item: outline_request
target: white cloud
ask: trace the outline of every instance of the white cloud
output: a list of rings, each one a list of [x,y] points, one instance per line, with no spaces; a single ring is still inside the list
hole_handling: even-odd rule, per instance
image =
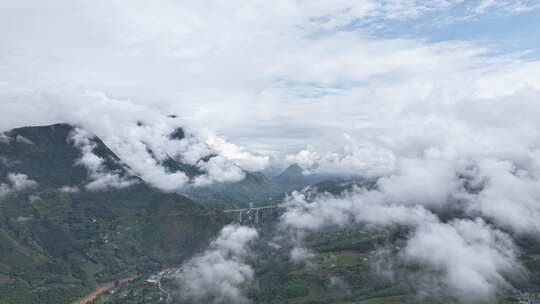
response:
[[[401,224],[415,229],[409,249],[419,264],[427,268],[441,289],[433,289],[434,292],[448,292],[461,302],[488,299],[498,290],[508,287],[507,280],[520,267],[516,259],[517,252],[510,240],[501,230],[514,234],[537,237],[540,230],[540,194],[539,190],[540,160],[538,146],[540,127],[537,122],[540,111],[535,101],[540,96],[536,91],[526,90],[517,93],[503,94],[499,97],[487,96],[457,100],[448,99],[448,105],[441,100],[420,102],[407,107],[406,115],[395,121],[362,126],[373,134],[357,136],[362,140],[367,138],[393,152],[396,158],[394,169],[379,177],[376,190],[355,191],[339,196],[321,196],[308,204],[303,196],[293,196],[292,205],[282,219],[284,225],[290,229],[304,231],[317,231],[329,226],[344,227],[353,223],[383,227]],[[473,223],[466,219],[452,219],[447,223],[441,222],[435,213],[441,210],[452,211],[446,214],[459,214],[466,218],[480,218]],[[489,236],[488,240],[478,237],[474,231]],[[298,239],[299,232],[291,236]],[[409,215],[416,209],[415,216]],[[476,255],[482,259],[472,259]]]
[[[20,191],[37,186],[37,184],[34,180],[29,179],[27,175],[19,173],[11,173],[7,175],[7,180],[11,183],[12,187],[15,191]]]
[[[184,126],[178,119],[159,114],[146,107],[137,105],[127,101],[111,99],[101,94],[90,92],[82,95],[76,93],[72,95],[65,93],[63,98],[71,97],[89,102],[85,108],[74,109],[67,121],[80,125],[86,130],[91,130],[137,175],[154,186],[167,191],[173,191],[178,190],[187,185],[201,186],[216,182],[235,182],[244,178],[242,164],[249,169],[261,169],[267,164],[267,158],[263,156],[256,156],[246,151],[242,147],[231,144],[209,132],[194,130]],[[172,172],[162,164],[168,159],[174,159],[194,166],[200,169],[202,174],[192,180],[183,172]],[[100,187],[108,183],[112,183],[121,186],[130,185],[114,174],[102,175],[92,186]],[[80,161],[96,172],[103,160],[93,153],[84,153]],[[185,136],[182,140],[171,138],[171,134],[180,126],[184,129]],[[82,141],[80,146],[90,149],[93,145],[87,146]],[[121,111],[123,115],[110,116],[117,111]],[[71,107],[67,98],[64,106]],[[92,116],[87,113],[94,113],[99,116]]]
[[[206,143],[215,151],[220,155],[238,165],[242,168],[248,171],[260,171],[264,169],[268,166],[270,160],[268,156],[260,156],[254,155],[246,151],[245,148],[239,146],[228,142],[223,138],[218,137],[210,133],[206,135]]]
[[[59,191],[65,193],[75,193],[79,192],[79,190],[77,186],[69,186],[65,185],[67,186],[61,186],[63,187],[59,188]]]
[[[90,190],[101,190],[109,188],[121,189],[130,186],[136,182],[135,180],[120,176],[120,173],[113,169],[106,168],[105,161],[103,158],[95,154],[94,150],[97,146],[92,135],[83,129],[77,128],[70,135],[69,140],[73,142],[74,146],[80,149],[82,154],[80,158],[77,160],[77,164],[85,167],[88,171],[90,181],[84,186]]]
[[[195,177],[193,184],[196,186],[206,186],[216,182],[218,183],[229,182],[234,182],[242,180],[245,176],[241,168],[237,166],[233,163],[220,156],[216,156],[211,158],[205,162],[201,162],[199,166],[205,170],[208,173],[206,174]]]
[[[425,119],[424,115],[409,116],[411,109],[433,102],[448,104],[467,98],[486,96],[514,95],[520,89],[539,88],[538,63],[521,57],[492,56],[492,49],[473,43],[452,42],[434,43],[411,39],[385,39],[367,35],[362,27],[339,32],[335,29],[356,20],[370,20],[375,23],[389,19],[409,18],[462,5],[459,1],[275,1],[269,3],[239,2],[235,6],[197,1],[156,1],[152,3],[133,1],[128,4],[113,1],[74,6],[68,1],[58,0],[44,7],[29,1],[4,1],[0,27],[4,41],[0,63],[0,80],[3,115],[0,128],[65,120],[78,122],[103,115],[88,99],[77,95],[62,96],[66,90],[80,91],[89,90],[104,92],[111,99],[128,100],[132,103],[163,114],[177,113],[195,129],[208,128],[226,135],[230,140],[260,151],[294,152],[310,143],[317,150],[330,147],[334,139],[344,133],[382,149],[387,148],[372,139],[382,140],[392,130],[383,130],[393,121],[398,128],[407,127],[407,122]],[[123,117],[118,104],[107,109]],[[260,161],[250,161],[248,167],[257,168]],[[92,126],[92,132],[101,136],[97,126]],[[127,124],[126,119],[120,118],[118,124]],[[60,74],[55,67],[62,67]]]
[[[305,173],[319,173],[345,176],[349,175],[354,176],[365,176],[367,177],[383,175],[393,171],[395,164],[395,157],[393,152],[382,148],[378,148],[369,143],[360,144],[355,142],[350,136],[345,135],[345,142],[340,151],[327,152],[322,155],[308,147],[295,155],[288,155],[287,160],[297,163],[303,169]]]
[[[450,162],[432,158],[418,159],[400,159],[396,172],[391,175],[381,178],[378,182],[381,191],[385,193],[386,199],[394,203],[408,205],[408,204],[419,205],[430,207],[442,207],[448,204],[453,195],[458,195],[461,184],[457,178],[455,164]]]
[[[540,206],[538,203],[540,200],[540,181],[530,169],[519,168],[511,162],[492,159],[485,159],[479,165],[479,170],[477,178],[482,184],[483,188],[481,192],[474,198],[469,207],[471,211],[482,215],[495,221],[498,225],[522,234],[538,235],[540,232]]]
[[[217,238],[204,253],[193,258],[182,266],[183,272],[178,279],[181,288],[180,295],[183,299],[188,299],[198,303],[250,303],[250,300],[245,297],[242,293],[242,288],[254,278],[254,272],[252,267],[245,263],[245,258],[249,253],[248,249],[249,243],[257,238],[258,234],[255,229],[243,226],[228,225],[224,227]]]
[[[532,10],[539,7],[540,3],[536,0],[482,0],[473,7],[472,11],[477,14],[483,14],[493,10],[497,10],[505,12],[518,13],[527,11]]]
[[[404,225],[414,225],[420,222],[430,222],[437,221],[437,217],[426,209],[419,205],[413,206],[406,206],[389,202],[385,200],[384,193],[377,191],[367,191],[360,189],[355,189],[351,192],[346,192],[339,196],[335,196],[328,194],[318,195],[314,201],[309,201],[304,193],[294,192],[289,196],[285,202],[288,206],[287,212],[282,215],[281,224],[286,228],[291,228],[300,230],[317,231],[326,227],[336,226],[345,227],[354,223],[358,223],[386,227]]]
[[[15,138],[15,140],[16,142],[28,145],[30,145],[34,144],[34,143],[25,137],[21,135],[17,135]]]
[[[7,144],[10,142],[10,137],[3,133],[0,133],[0,143]]]
[[[447,224],[439,223],[433,223],[422,225],[407,242],[406,247],[402,253],[407,262],[416,262],[436,273],[443,273],[431,277],[433,285],[441,284],[445,291],[458,299],[460,303],[475,303],[492,301],[501,287],[510,287],[505,277],[519,272],[522,268],[517,261],[517,251],[510,237],[500,231],[492,229],[481,220],[472,221],[468,220],[456,220]]]
[[[396,169],[381,176],[376,184],[383,201],[397,205],[412,206],[419,205],[433,210],[450,209],[460,209],[472,216],[481,216],[492,220],[499,226],[517,233],[535,235],[540,231],[540,195],[538,191],[540,168],[540,152],[535,147],[536,137],[539,131],[528,123],[521,127],[515,126],[506,126],[495,129],[489,124],[483,126],[481,116],[475,116],[478,120],[474,125],[466,128],[458,120],[450,129],[446,127],[436,131],[442,139],[439,143],[436,135],[429,144],[429,136],[416,143],[414,139],[405,140],[410,146],[398,144],[402,151],[396,153]],[[501,117],[500,123],[506,119]]]
[[[19,173],[10,173],[6,175],[8,183],[0,183],[0,198],[13,194],[13,193],[37,187],[38,183],[31,179],[27,175]]]
[[[293,262],[298,263],[304,262],[314,257],[316,255],[308,249],[304,247],[300,246],[294,246],[290,253],[290,257]]]
[[[426,291],[436,295],[446,294],[456,298],[462,303],[475,303],[488,301],[502,288],[511,288],[508,279],[515,275],[520,274],[522,269],[517,259],[518,252],[510,236],[486,224],[483,220],[455,219],[449,222],[442,222],[437,215],[427,210],[420,204],[405,205],[391,202],[392,198],[387,196],[384,192],[356,189],[338,196],[325,194],[319,195],[309,202],[302,193],[294,193],[286,202],[289,208],[281,218],[281,226],[288,232],[295,242],[300,242],[307,232],[319,231],[328,227],[346,227],[356,223],[379,229],[398,226],[411,228],[413,232],[406,241],[406,247],[399,252],[405,263],[413,263],[419,265],[422,276],[430,276],[429,280],[432,288]],[[303,256],[299,250],[301,246],[296,245],[290,255],[297,259]]]
[[[4,183],[0,183],[0,198],[2,198],[10,194],[11,192],[11,190],[8,185]]]

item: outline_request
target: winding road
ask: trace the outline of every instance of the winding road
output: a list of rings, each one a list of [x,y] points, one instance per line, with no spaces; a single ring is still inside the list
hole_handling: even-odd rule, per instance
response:
[[[121,285],[131,281],[135,279],[137,277],[132,276],[109,282],[99,285],[94,291],[83,298],[77,303],[82,304],[90,304],[99,296],[109,290],[115,287],[117,282]]]
[[[170,298],[170,293],[163,289],[161,283],[161,277],[158,281],[158,287],[160,291],[161,292],[167,295],[167,298],[165,303],[168,304],[170,300],[171,296]]]

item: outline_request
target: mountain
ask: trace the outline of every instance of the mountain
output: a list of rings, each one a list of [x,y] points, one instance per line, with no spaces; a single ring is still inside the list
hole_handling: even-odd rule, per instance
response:
[[[217,207],[218,206],[227,208],[234,207],[246,207],[250,205],[257,206],[278,203],[283,199],[286,194],[296,190],[301,190],[306,187],[311,186],[315,187],[319,190],[334,193],[341,190],[349,189],[354,185],[365,185],[368,181],[361,179],[345,179],[334,176],[319,174],[305,174],[303,169],[294,163],[278,175],[270,179],[260,172],[249,172],[245,171],[245,178],[239,182],[214,185],[209,187],[193,188],[187,190],[186,194],[198,201]]]
[[[304,170],[297,164],[293,164],[286,168],[283,172],[276,176],[271,179],[274,188],[278,189],[284,192],[288,192],[294,190],[298,190],[310,185],[312,185],[331,178],[331,177],[317,174],[304,174]]]
[[[155,158],[156,162],[162,165],[170,172],[175,172],[180,171],[184,173],[189,177],[192,178],[203,173],[199,168],[193,165],[187,164],[168,155],[165,160],[161,161]],[[170,139],[175,140],[181,140],[185,138],[185,131],[181,128],[176,128],[170,135]],[[151,155],[153,154],[150,148],[147,148]]]
[[[220,212],[208,209],[184,196],[172,193],[165,193],[148,185],[130,173],[129,168],[98,138],[92,138],[86,152],[97,156],[103,160],[98,169],[86,166],[79,161],[83,155],[81,149],[75,146],[71,138],[75,128],[64,123],[49,126],[25,127],[0,134],[0,303],[71,303],[95,288],[98,284],[167,267],[179,263],[204,247],[226,221]],[[120,188],[93,189],[88,187],[98,174],[114,174],[117,178],[131,181]]]
[[[84,166],[74,165],[81,154],[81,150],[69,142],[69,137],[74,128],[66,124],[56,124],[43,127],[25,127],[11,130],[3,134],[4,138],[3,145],[0,141],[0,155],[3,160],[0,164],[0,175],[5,176],[9,172],[15,172],[25,174],[40,181],[40,185],[49,187],[83,183],[87,177],[87,172]],[[119,159],[103,143],[98,137],[93,140],[96,145],[94,152],[105,160],[104,166],[111,171],[118,170],[125,171],[118,163]]]
[[[186,190],[186,194],[198,201],[204,202],[215,207],[229,208],[240,207],[247,207],[250,205],[262,205],[274,202],[283,196],[283,192],[276,188],[270,179],[260,172],[254,172],[244,171],[245,178],[239,182],[218,184],[213,185],[206,187],[191,188]]]
[[[19,128],[0,134],[0,304],[39,303],[50,304],[74,303],[103,284],[113,285],[119,280],[131,281],[101,296],[95,303],[103,304],[124,303],[186,303],[177,292],[179,286],[174,276],[165,277],[156,284],[146,281],[164,270],[178,270],[187,259],[202,256],[217,247],[207,245],[236,214],[227,215],[215,207],[243,206],[273,203],[280,200],[286,192],[309,187],[305,192],[307,199],[322,192],[338,194],[356,187],[376,188],[376,180],[315,175],[305,175],[299,166],[293,165],[271,180],[259,172],[245,172],[246,178],[239,182],[187,190],[187,195],[163,192],[150,186],[132,173],[130,168],[102,141],[66,124],[57,125]],[[240,286],[247,297],[255,303],[411,303],[456,303],[453,298],[418,296],[417,278],[422,267],[400,264],[399,249],[411,231],[406,227],[378,229],[360,224],[326,229],[304,235],[301,249],[295,239],[289,240],[277,224],[284,208],[270,208],[257,215],[261,222],[256,226],[259,235],[245,261],[253,270],[253,282]],[[520,250],[519,258],[526,270],[527,277],[512,283],[516,288],[532,291],[540,290],[540,243],[537,238],[512,236]],[[237,260],[224,264],[223,256],[211,254],[213,270],[234,275]],[[198,169],[166,157],[171,170],[193,170],[189,174],[199,175]],[[494,301],[498,303],[517,303],[513,290],[502,290]],[[309,258],[307,262],[295,261],[293,248],[298,249],[295,253]],[[254,214],[251,210],[245,214],[243,225],[248,225]],[[171,136],[178,139],[183,138],[183,130],[177,129]],[[103,178],[116,183],[117,187],[97,182]],[[239,240],[233,239],[227,246],[236,246]]]
[[[321,190],[343,189],[349,181],[344,179],[333,176],[318,174],[304,174],[304,170],[296,164],[293,164],[278,175],[270,179],[263,173],[259,172],[251,172],[245,171],[245,178],[239,182],[219,184],[208,187],[191,188],[186,191],[186,194],[197,200],[213,206],[228,207],[247,207],[251,205],[257,206],[278,203],[282,200],[287,193],[296,190],[300,190],[309,186],[316,186],[321,188]]]

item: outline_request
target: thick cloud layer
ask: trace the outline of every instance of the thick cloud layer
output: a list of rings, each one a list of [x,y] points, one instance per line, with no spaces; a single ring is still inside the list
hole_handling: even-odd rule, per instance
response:
[[[447,153],[460,153],[466,158],[475,153],[511,155],[526,161],[536,153],[527,149],[536,145],[540,63],[519,53],[503,54],[497,47],[473,41],[431,42],[420,39],[379,37],[376,30],[390,21],[406,22],[421,17],[458,11],[448,22],[491,16],[494,10],[514,14],[535,9],[533,1],[337,1],[275,1],[267,3],[243,1],[235,6],[197,1],[169,1],[93,2],[75,7],[69,1],[57,0],[46,5],[27,1],[2,2],[0,31],[5,42],[0,47],[0,102],[2,106],[0,128],[64,121],[79,124],[100,137],[140,173],[164,189],[173,190],[186,181],[183,175],[168,174],[155,165],[146,153],[145,145],[151,145],[160,157],[178,147],[164,140],[171,123],[159,121],[166,115],[176,113],[190,133],[203,133],[199,141],[210,145],[212,151],[193,142],[180,153],[193,163],[201,156],[216,152],[233,163],[218,158],[202,166],[216,174],[198,180],[196,184],[239,179],[241,174],[232,164],[248,170],[260,170],[270,162],[268,157],[257,157],[238,147],[199,130],[210,129],[226,135],[233,141],[280,160],[305,148],[306,143],[310,148],[287,161],[297,161],[307,169],[332,173],[374,175],[386,174],[396,168],[396,158],[421,155],[431,148]],[[136,120],[146,120],[147,128],[135,128]]]
[[[413,195],[395,200],[394,193],[387,193],[383,190],[364,190],[358,188],[337,196],[322,193],[309,202],[303,193],[293,193],[286,202],[288,209],[282,216],[281,221],[282,228],[299,244],[291,253],[293,260],[310,257],[301,246],[302,238],[308,233],[321,230],[328,227],[345,227],[355,224],[365,225],[367,228],[382,229],[401,227],[411,229],[412,233],[409,237],[399,255],[405,264],[419,265],[422,276],[429,277],[430,286],[428,292],[437,296],[448,295],[462,302],[487,302],[493,299],[496,293],[504,288],[511,288],[507,280],[521,273],[521,267],[517,259],[518,251],[509,235],[490,225],[480,218],[473,219],[469,218],[454,219],[446,222],[441,221],[436,213],[429,210],[420,203],[415,203],[417,189],[410,189]]]
[[[402,254],[407,263],[416,263],[434,273],[429,278],[434,289],[449,293],[458,299],[460,303],[494,301],[494,295],[503,288],[510,287],[505,278],[519,272],[521,267],[517,261],[516,250],[509,236],[487,225],[480,219],[474,221],[466,220],[455,220],[445,224],[441,223],[429,223],[421,225],[408,242]]]
[[[395,163],[395,157],[392,151],[379,148],[368,142],[364,143],[356,143],[349,135],[344,135],[345,141],[340,151],[333,151],[320,153],[309,147],[300,151],[296,154],[287,156],[287,159],[297,164],[303,169],[305,173],[311,173],[326,174],[344,176],[351,176],[360,175],[367,177],[379,176],[390,172],[394,169]]]
[[[50,111],[52,121],[61,121],[78,125],[87,132],[97,136],[132,169],[134,173],[153,185],[166,191],[176,191],[188,185],[206,185],[216,182],[235,182],[244,178],[243,165],[248,170],[265,168],[269,161],[268,157],[254,155],[214,134],[188,128],[181,119],[163,115],[148,107],[134,104],[130,101],[112,99],[101,93],[93,92],[80,92],[76,90],[68,90],[55,93],[56,98]],[[83,158],[79,161],[87,166],[94,175],[94,184],[88,186],[97,188],[106,187],[108,182],[117,186],[126,186],[131,183],[120,179],[101,170],[99,157],[91,153],[92,147],[91,142],[83,136],[76,137],[74,144],[83,150]],[[193,181],[183,172],[170,170],[162,164],[169,158],[174,159],[201,169],[202,175]],[[47,96],[29,94],[24,101],[36,106],[36,108],[47,106]],[[172,134],[181,126],[183,129],[185,138],[173,138]]]
[[[64,93],[72,90],[82,95],[87,90],[102,92],[110,99],[128,100],[135,105],[145,106],[146,112],[177,113],[196,129],[209,128],[253,149],[273,154],[296,153],[309,143],[321,156],[335,148],[336,139],[347,133],[366,150],[356,155],[363,155],[373,149],[394,152],[403,131],[415,131],[433,139],[440,123],[449,127],[455,122],[452,116],[470,117],[483,112],[500,112],[502,105],[492,105],[501,97],[523,104],[520,94],[528,94],[532,100],[538,97],[540,63],[519,53],[506,54],[496,46],[474,41],[431,42],[408,35],[403,38],[385,38],[377,35],[379,29],[392,25],[387,22],[405,22],[426,16],[449,23],[491,16],[494,10],[515,14],[536,8],[533,1],[416,1],[401,0],[381,1],[242,1],[234,5],[204,1],[93,1],[77,6],[66,0],[56,0],[46,4],[26,1],[2,1],[0,30],[4,41],[0,47],[0,101],[2,105],[1,129],[24,125],[66,120],[80,122],[98,118],[105,112],[121,122],[126,114],[120,105],[97,109],[87,97]],[[401,137],[407,144],[422,144],[420,138],[410,142]],[[353,158],[343,163],[357,164],[358,160]]]
[[[247,303],[251,302],[242,294],[242,287],[249,283],[254,277],[254,270],[243,260],[248,254],[248,244],[259,236],[255,229],[243,226],[238,226],[230,225],[223,228],[218,237],[205,252],[200,255],[193,258],[182,266],[183,272],[178,280],[181,288],[180,295],[182,298],[191,300],[197,303]]]

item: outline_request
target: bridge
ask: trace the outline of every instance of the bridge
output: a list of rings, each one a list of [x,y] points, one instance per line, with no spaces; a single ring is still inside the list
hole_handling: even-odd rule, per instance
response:
[[[282,208],[286,208],[286,205],[282,204],[277,204],[275,205],[268,205],[255,207],[232,209],[223,210],[224,213],[237,213],[238,215],[238,220],[241,224],[242,220],[244,214],[249,217],[254,216],[254,220],[256,225],[259,224],[259,212],[265,210],[278,209]]]

